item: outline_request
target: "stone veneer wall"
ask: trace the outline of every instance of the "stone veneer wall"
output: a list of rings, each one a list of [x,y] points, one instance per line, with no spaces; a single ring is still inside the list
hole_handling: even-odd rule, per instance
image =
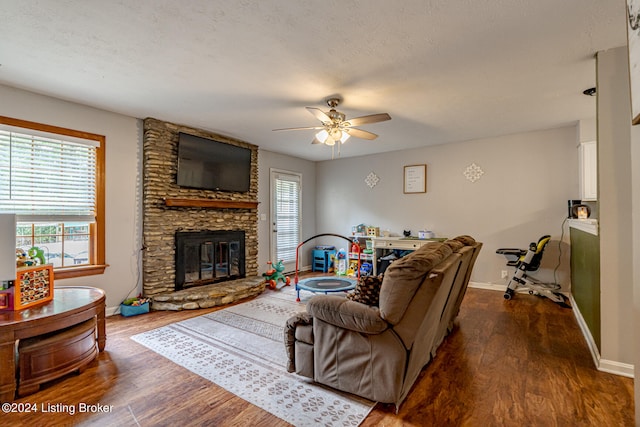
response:
[[[165,198],[205,199],[256,202],[258,193],[258,147],[248,143],[201,130],[148,118],[144,120],[143,155],[143,240],[145,249],[143,253],[143,295],[150,297],[169,292],[174,292],[175,280],[175,231],[224,230],[245,230],[246,277],[258,275],[257,255],[258,249],[258,224],[257,209],[170,207],[165,206]],[[179,132],[200,136],[252,149],[252,159],[250,191],[246,193],[222,192],[178,187],[176,183],[177,167],[177,145]]]

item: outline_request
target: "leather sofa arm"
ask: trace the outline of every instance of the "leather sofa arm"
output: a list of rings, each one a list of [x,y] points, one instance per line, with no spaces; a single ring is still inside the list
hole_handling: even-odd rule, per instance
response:
[[[287,320],[285,327],[284,341],[288,359],[287,368],[287,372],[295,372],[295,353],[296,331],[297,327],[311,326],[313,322],[313,318],[306,313],[298,313]],[[308,344],[313,344],[312,342]]]
[[[389,328],[389,324],[381,318],[377,307],[373,307],[338,296],[322,295],[318,295],[311,298],[307,304],[307,312],[314,317],[332,325],[357,332],[368,334],[379,334]]]

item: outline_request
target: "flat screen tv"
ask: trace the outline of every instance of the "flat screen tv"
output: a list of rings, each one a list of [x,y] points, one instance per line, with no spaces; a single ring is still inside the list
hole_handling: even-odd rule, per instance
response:
[[[183,133],[179,133],[177,185],[183,187],[232,192],[248,192],[250,187],[251,165],[251,149],[237,146],[222,142]]]

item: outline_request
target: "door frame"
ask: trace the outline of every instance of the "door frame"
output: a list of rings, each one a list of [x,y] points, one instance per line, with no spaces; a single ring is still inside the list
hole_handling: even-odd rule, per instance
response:
[[[276,226],[276,209],[275,196],[276,191],[275,186],[277,175],[286,175],[297,178],[299,185],[299,199],[298,230],[298,234],[301,239],[302,227],[302,181],[303,177],[302,173],[283,169],[274,168],[270,168],[269,183],[270,192],[269,193],[269,201],[270,205],[269,210],[270,213],[269,224],[270,249],[269,247],[270,260],[273,262],[277,262],[277,241],[275,228]],[[285,272],[290,272],[295,270],[295,259],[291,262],[285,262]]]

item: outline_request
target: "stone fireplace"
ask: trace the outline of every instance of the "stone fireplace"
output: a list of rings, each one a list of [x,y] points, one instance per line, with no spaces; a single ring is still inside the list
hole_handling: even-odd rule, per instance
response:
[[[143,153],[143,251],[142,255],[143,271],[143,295],[152,298],[152,310],[175,310],[201,308],[224,304],[262,292],[264,288],[262,277],[258,276],[257,253],[258,146],[201,130],[148,118],[144,122]],[[180,132],[217,140],[251,149],[251,181],[249,192],[226,192],[178,187],[176,183],[177,165],[177,145]],[[244,236],[242,244],[229,242],[226,238],[219,242],[204,239],[204,250],[198,246],[197,256],[193,245],[189,248],[190,254],[186,259],[199,258],[200,270],[190,264],[186,267],[190,279],[194,279],[197,271],[198,278],[178,285],[176,261],[177,257],[176,238],[183,233],[191,233],[195,236],[207,232],[217,236],[227,233],[238,233]],[[240,271],[241,266],[228,258],[240,255],[244,258],[244,272]],[[206,266],[208,258],[218,265]]]

